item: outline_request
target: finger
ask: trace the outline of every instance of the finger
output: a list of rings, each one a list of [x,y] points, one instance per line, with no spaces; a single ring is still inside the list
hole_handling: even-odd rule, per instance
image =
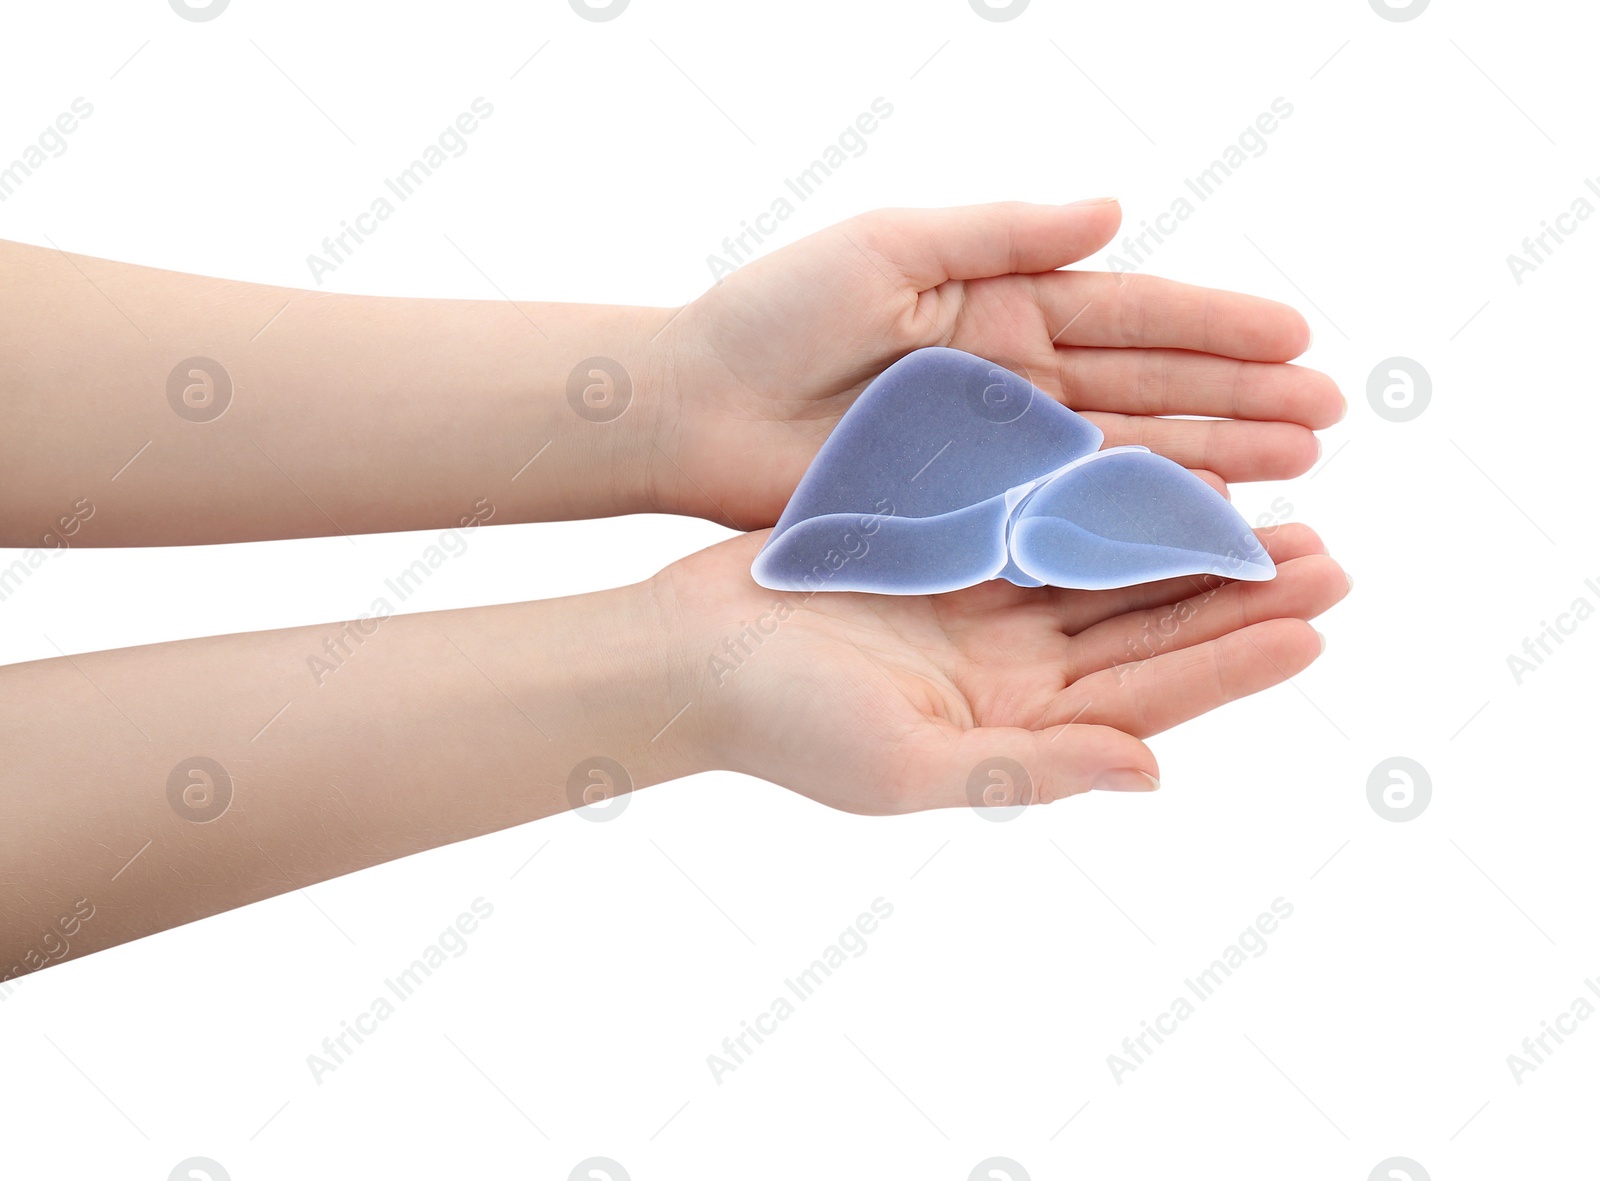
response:
[[[1139,444],[1188,468],[1209,470],[1232,482],[1285,479],[1308,472],[1322,451],[1315,433],[1294,423],[1228,420],[1163,418],[1093,412],[1083,414],[1106,435],[1103,446]]]
[[[911,744],[893,804],[900,811],[962,806],[983,807],[1046,803],[1090,790],[1151,790],[1159,784],[1159,767],[1152,752],[1137,738],[1108,726],[1073,724],[1034,730],[1011,727],[985,727],[933,735]]]
[[[1191,473],[1202,480],[1215,491],[1224,498],[1231,501],[1231,492],[1225,480],[1214,472],[1203,469],[1191,469]]]
[[[1315,430],[1329,427],[1341,419],[1348,405],[1333,380],[1323,373],[1296,365],[1247,361],[1175,349],[1072,348],[1057,348],[1060,388],[1067,405],[1077,411],[1107,411],[1130,415],[1190,415],[1296,423]]]
[[[1094,591],[1060,590],[1054,592],[1061,628],[1069,636],[1079,634],[1098,623],[1137,610],[1168,605],[1197,594],[1228,584],[1230,580],[1212,575],[1189,575],[1128,587]],[[1305,555],[1326,553],[1325,545],[1315,531],[1302,523],[1290,522],[1257,529],[1255,534],[1276,564],[1282,564]]]
[[[1144,739],[1227,703],[1277,685],[1304,670],[1321,651],[1321,638],[1307,621],[1296,619],[1276,619],[1255,624],[1208,642],[1160,655],[1135,665],[1124,665],[1088,676],[1067,687],[1052,704],[1050,717],[1078,717],[1081,722],[1112,726]]]
[[[854,218],[839,228],[860,247],[875,251],[898,268],[902,276],[921,292],[949,280],[966,280],[1017,273],[1049,272],[1093,254],[1108,242],[1121,222],[1121,207],[1112,199],[1061,205],[1010,202],[940,209],[882,209]]]
[[[1279,563],[1276,578],[1265,582],[1232,582],[1168,605],[1129,612],[1102,622],[1072,638],[1067,673],[1073,681],[1103,670],[1205,643],[1266,620],[1285,618],[1313,619],[1344,598],[1351,584],[1341,566],[1327,555],[1311,555]]]
[[[1292,360],[1307,349],[1311,332],[1304,318],[1290,306],[1259,297],[1190,285],[1145,275],[1068,270],[1035,277],[1033,284],[1054,344],[1120,348],[1134,347],[1183,349],[1248,360],[1278,362]]]

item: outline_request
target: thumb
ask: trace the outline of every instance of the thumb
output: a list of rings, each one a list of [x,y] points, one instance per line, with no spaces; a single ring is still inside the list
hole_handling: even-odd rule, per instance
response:
[[[1114,198],[1101,198],[1064,205],[1042,205],[1014,201],[943,209],[887,209],[870,212],[838,227],[864,249],[874,250],[897,265],[907,280],[923,291],[949,280],[965,280],[1012,274],[1046,273],[1093,254],[1111,239],[1121,222],[1121,208]]]
[[[1144,742],[1110,726],[1068,723],[1040,730],[1005,727],[986,727],[961,732],[957,737],[923,743],[906,765],[903,801],[906,810],[966,806],[978,808],[1050,803],[1058,799],[1091,790],[1148,791],[1159,787],[1159,765]]]

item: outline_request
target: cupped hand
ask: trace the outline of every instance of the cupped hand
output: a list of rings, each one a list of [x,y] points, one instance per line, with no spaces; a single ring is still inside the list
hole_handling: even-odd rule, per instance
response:
[[[680,663],[695,695],[693,721],[700,764],[754,774],[846,811],[879,814],[969,804],[1044,803],[1093,788],[1136,791],[1157,786],[1158,764],[1143,739],[1246,695],[1274,686],[1306,668],[1322,649],[1309,621],[1344,597],[1350,581],[1309,527],[1289,523],[1257,532],[1279,567],[1274,580],[1249,584],[1199,575],[1104,592],[1019,587],[1000,579],[941,596],[890,596],[822,591],[806,594],[765,590],[748,573],[766,533],[745,534],[677,562],[652,582],[678,625]]]
[[[659,423],[653,476],[662,505],[744,529],[772,526],[822,442],[865,385],[896,360],[917,348],[942,344],[1004,363],[1097,424],[1105,432],[1105,445],[1142,444],[1203,475],[1212,483],[1288,478],[1308,470],[1318,454],[1313,432],[1340,418],[1345,402],[1330,377],[1288,362],[1307,348],[1310,329],[1296,310],[1272,301],[1134,274],[1060,269],[1095,252],[1113,238],[1122,217],[1117,202],[1101,201],[1059,206],[1006,203],[947,209],[878,210],[828,228],[739,269],[674,316],[660,331],[668,359],[667,404]]]

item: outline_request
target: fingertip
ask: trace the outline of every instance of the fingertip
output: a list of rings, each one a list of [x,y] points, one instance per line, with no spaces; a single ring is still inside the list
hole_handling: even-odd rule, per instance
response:
[[[894,778],[874,810],[895,814],[937,807],[965,806],[979,811],[1022,805],[1042,805],[1092,790],[1151,791],[1159,784],[1160,770],[1154,755],[1142,740],[1113,726],[1090,723],[1066,723],[1041,729],[1017,727],[979,727],[958,732],[953,743],[948,736],[912,742],[903,774]]]
[[[1287,433],[1283,445],[1281,478],[1292,478],[1307,473],[1322,457],[1323,447],[1320,439],[1310,428],[1294,427]]]
[[[1342,595],[1348,586],[1348,578],[1339,562],[1324,552],[1304,556],[1301,560],[1302,564],[1331,591],[1336,591]]]
[[[1095,724],[1067,723],[1038,733],[1042,775],[1038,802],[1048,803],[1055,799],[1092,790],[1153,790],[1159,783],[1159,766],[1153,753],[1143,741],[1115,727]]]
[[[1069,214],[1074,225],[1081,226],[1086,222],[1102,228],[1108,240],[1110,235],[1120,224],[1123,215],[1119,200],[1114,197],[1100,197],[1071,202],[1057,208]]]
[[[1332,426],[1343,420],[1348,411],[1348,401],[1332,377],[1319,371],[1295,366],[1297,381],[1290,397],[1299,422],[1310,429],[1321,430]]]
[[[1114,197],[1100,197],[1077,201],[1058,207],[1067,217],[1058,238],[1067,248],[1057,250],[1054,262],[1048,257],[1043,260],[1051,265],[1032,267],[1034,273],[1043,273],[1081,260],[1106,246],[1120,227],[1123,217],[1120,201]]]
[[[1343,600],[1350,592],[1353,586],[1353,579],[1337,561],[1325,555],[1321,558],[1329,565],[1325,576],[1328,581],[1333,604]]]
[[[1320,634],[1308,621],[1301,619],[1277,619],[1254,626],[1262,631],[1261,647],[1286,680],[1304,670],[1323,652],[1324,642]]]
[[[1226,500],[1231,501],[1231,491],[1222,477],[1211,471],[1202,469],[1190,469],[1193,474],[1204,482]]]
[[[1303,315],[1291,305],[1264,298],[1260,301],[1268,306],[1268,315],[1258,323],[1259,351],[1251,359],[1270,362],[1289,362],[1303,355],[1311,344],[1311,329]]]
[[[1309,554],[1278,564],[1278,572],[1289,581],[1284,593],[1287,597],[1277,601],[1285,618],[1315,619],[1347,597],[1351,583],[1349,577],[1337,561],[1325,554]]]
[[[1110,241],[1121,221],[1120,205],[1114,200],[1096,199],[1083,204],[1065,205],[1010,201],[952,208],[879,210],[852,219],[869,243],[897,262],[905,278],[924,291],[948,280],[969,280],[1011,274],[1045,274],[1094,254]]]
[[[1131,768],[1115,768],[1100,773],[1091,784],[1091,790],[1121,792],[1146,792],[1158,790],[1160,786],[1159,779],[1145,772]]]
[[[1294,357],[1299,357],[1309,350],[1313,341],[1313,330],[1302,314],[1296,311],[1295,316],[1297,323],[1294,334]]]
[[[1300,522],[1286,522],[1256,530],[1256,535],[1276,563],[1281,563],[1296,557],[1327,553],[1326,545],[1317,532],[1308,525]]]

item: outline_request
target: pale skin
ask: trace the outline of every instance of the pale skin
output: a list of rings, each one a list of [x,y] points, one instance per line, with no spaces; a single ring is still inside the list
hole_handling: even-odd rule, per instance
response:
[[[1097,250],[1117,229],[1118,206],[1100,203],[880,211],[835,226],[749,265],[682,309],[372,298],[266,288],[0,244],[0,545],[34,547],[82,497],[96,506],[71,545],[163,545],[454,526],[484,496],[496,505],[495,523],[647,511],[695,514],[753,531],[686,558],[641,584],[558,600],[389,617],[355,637],[336,624],[130,648],[0,667],[0,977],[17,974],[413,852],[548,816],[574,806],[573,768],[597,755],[623,766],[626,791],[713,768],[748,772],[852,813],[885,814],[971,804],[973,768],[999,757],[1022,767],[1028,802],[1046,803],[1090,789],[1150,790],[1160,773],[1145,738],[1303,671],[1322,647],[1309,621],[1343,597],[1349,581],[1310,529],[1290,523],[1260,533],[1279,573],[1265,584],[1193,578],[1093,593],[992,583],[937,597],[772,593],[750,581],[749,564],[817,447],[870,378],[911,349],[937,343],[1008,361],[1106,430],[1106,445],[1140,442],[1222,483],[1300,475],[1317,456],[1313,431],[1338,420],[1344,401],[1328,377],[1289,363],[1309,342],[1304,319],[1280,303],[1152,279],[1059,269]],[[181,419],[167,403],[168,373],[192,355],[219,361],[236,387],[226,413],[206,423]],[[632,385],[629,408],[612,422],[587,420],[568,403],[568,375],[593,355],[620,361]],[[205,823],[169,800],[168,774],[195,755],[220,763],[233,783],[228,809]],[[305,664],[335,634],[350,655],[315,688]]]

